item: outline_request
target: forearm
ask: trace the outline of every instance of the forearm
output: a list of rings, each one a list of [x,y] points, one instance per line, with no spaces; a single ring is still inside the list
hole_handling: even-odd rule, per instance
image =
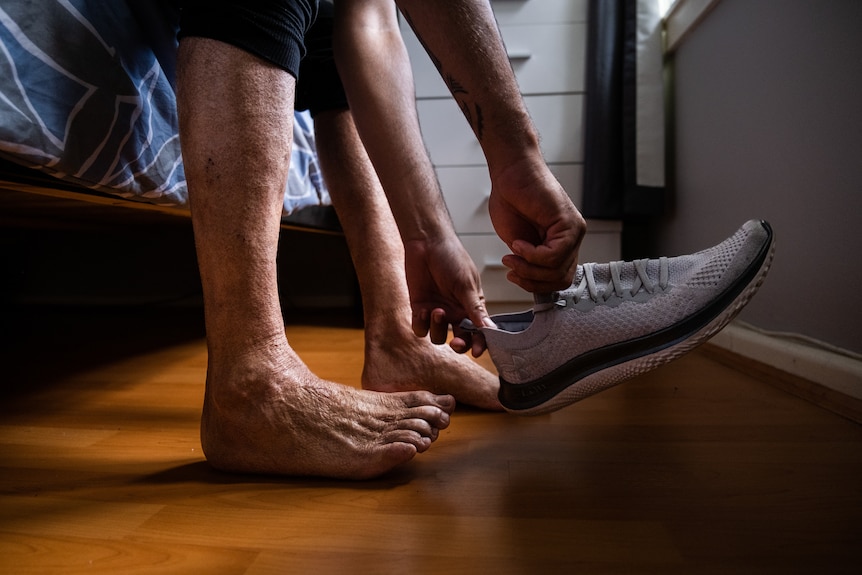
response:
[[[502,262],[512,269],[507,278],[528,291],[544,293],[569,286],[575,271],[578,247],[585,231],[585,222],[547,166],[540,150],[538,134],[529,116],[510,64],[488,0],[395,0],[433,61],[468,121],[482,148],[488,165],[492,188],[489,204],[489,213],[496,232],[512,251]]]
[[[526,160],[541,161],[541,155],[537,134],[523,101],[488,0],[453,0],[430,2],[426,0],[396,0],[397,4],[431,58],[458,104],[482,147],[492,176],[502,173],[509,165]]]
[[[453,234],[452,225],[431,163],[422,140],[415,104],[415,97],[411,67],[398,27],[395,5],[389,0],[337,0],[336,5],[335,34],[334,44],[336,60],[358,131],[382,184],[404,241],[421,240]]]

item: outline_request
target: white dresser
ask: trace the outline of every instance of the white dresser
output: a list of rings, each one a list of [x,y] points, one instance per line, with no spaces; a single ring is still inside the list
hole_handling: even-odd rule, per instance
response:
[[[492,4],[525,102],[540,133],[543,152],[553,172],[578,206],[581,202],[583,149],[582,122],[586,44],[587,0],[494,0]],[[416,84],[417,106],[423,134],[458,234],[480,271],[486,297],[489,302],[499,304],[511,303],[520,308],[533,297],[505,279],[507,269],[499,262],[509,249],[495,234],[486,208],[491,186],[481,148],[438,73],[408,25],[402,20],[402,30],[412,64]],[[621,222],[588,221],[588,232],[580,253],[580,261],[608,261],[620,259]]]

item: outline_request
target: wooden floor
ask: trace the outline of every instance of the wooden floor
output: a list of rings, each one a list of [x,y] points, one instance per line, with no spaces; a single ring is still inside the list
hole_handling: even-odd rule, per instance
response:
[[[210,470],[202,457],[197,430],[207,360],[198,312],[141,309],[124,312],[49,310],[22,310],[4,317],[0,414],[0,573],[175,573],[179,574],[390,573],[630,573],[693,574],[714,573],[819,574],[862,573],[862,427],[736,371],[699,351],[657,371],[551,415],[527,419],[460,409],[433,449],[386,478],[361,483],[227,475]],[[357,386],[362,360],[362,331],[333,322],[329,325],[289,325],[289,338],[320,375]]]

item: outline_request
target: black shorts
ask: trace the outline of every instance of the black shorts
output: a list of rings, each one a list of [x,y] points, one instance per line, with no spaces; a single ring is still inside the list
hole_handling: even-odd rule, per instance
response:
[[[295,109],[310,110],[313,116],[322,111],[347,108],[347,99],[335,65],[332,49],[332,40],[334,13],[331,0],[306,0],[180,0],[182,6],[179,37],[192,36],[211,38],[239,47],[285,70],[297,79]]]
[[[307,52],[300,65],[299,79],[297,84],[295,109],[300,110],[309,110],[313,117],[323,111],[348,108],[347,98],[336,66],[332,50],[334,14],[332,0],[320,0],[318,17],[306,35],[305,40]]]
[[[298,76],[299,64],[304,54],[304,37],[317,15],[317,0],[180,0],[181,14],[179,37],[196,36],[214,39],[239,47],[286,70],[294,76]]]

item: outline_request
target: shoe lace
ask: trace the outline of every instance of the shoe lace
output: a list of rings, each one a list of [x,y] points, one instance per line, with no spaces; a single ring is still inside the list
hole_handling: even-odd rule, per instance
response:
[[[648,269],[649,259],[642,259],[629,262],[618,261],[607,264],[608,268],[609,281],[603,285],[596,279],[596,268],[598,264],[591,263],[583,264],[580,281],[573,291],[562,294],[554,301],[541,304],[536,311],[556,306],[566,306],[569,299],[573,305],[587,298],[596,303],[606,302],[614,297],[622,299],[627,296],[632,297],[642,291],[652,294],[659,290],[666,290],[669,284],[669,269],[667,256],[658,259],[658,278],[654,279],[649,276]],[[624,271],[627,267],[633,269],[633,278],[630,286],[626,286],[623,281]]]

